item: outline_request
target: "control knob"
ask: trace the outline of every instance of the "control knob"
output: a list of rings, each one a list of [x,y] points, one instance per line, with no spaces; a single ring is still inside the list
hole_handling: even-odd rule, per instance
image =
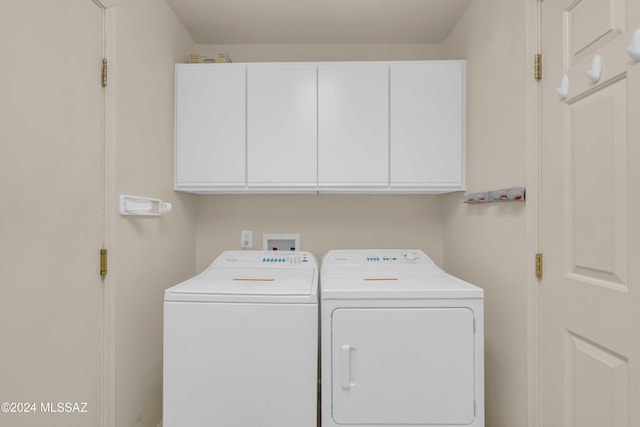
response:
[[[414,253],[406,253],[403,255],[406,260],[411,261],[415,261],[417,259],[417,255]]]

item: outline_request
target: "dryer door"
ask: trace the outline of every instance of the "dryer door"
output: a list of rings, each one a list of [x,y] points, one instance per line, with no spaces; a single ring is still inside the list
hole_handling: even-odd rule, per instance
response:
[[[469,308],[346,308],[334,310],[332,317],[332,417],[336,423],[375,425],[382,424],[446,425],[471,424],[475,418],[474,397],[474,314]]]

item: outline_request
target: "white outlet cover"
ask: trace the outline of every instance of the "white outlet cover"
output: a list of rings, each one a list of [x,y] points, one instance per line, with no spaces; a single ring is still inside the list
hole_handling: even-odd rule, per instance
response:
[[[242,230],[241,232],[240,247],[244,249],[248,248],[252,248],[252,243],[253,237],[252,230]],[[245,242],[246,240],[246,244],[245,246]]]

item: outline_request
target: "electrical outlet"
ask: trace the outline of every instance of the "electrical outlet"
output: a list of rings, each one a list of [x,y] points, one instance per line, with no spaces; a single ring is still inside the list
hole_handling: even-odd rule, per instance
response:
[[[250,230],[242,230],[241,232],[241,236],[240,247],[244,249],[248,248],[252,248],[252,231]]]

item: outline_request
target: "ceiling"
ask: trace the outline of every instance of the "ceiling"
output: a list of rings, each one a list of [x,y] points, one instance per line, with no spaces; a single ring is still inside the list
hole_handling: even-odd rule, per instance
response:
[[[303,44],[360,43],[442,43],[464,12],[471,0],[166,0],[198,44],[278,44],[299,43]]]

